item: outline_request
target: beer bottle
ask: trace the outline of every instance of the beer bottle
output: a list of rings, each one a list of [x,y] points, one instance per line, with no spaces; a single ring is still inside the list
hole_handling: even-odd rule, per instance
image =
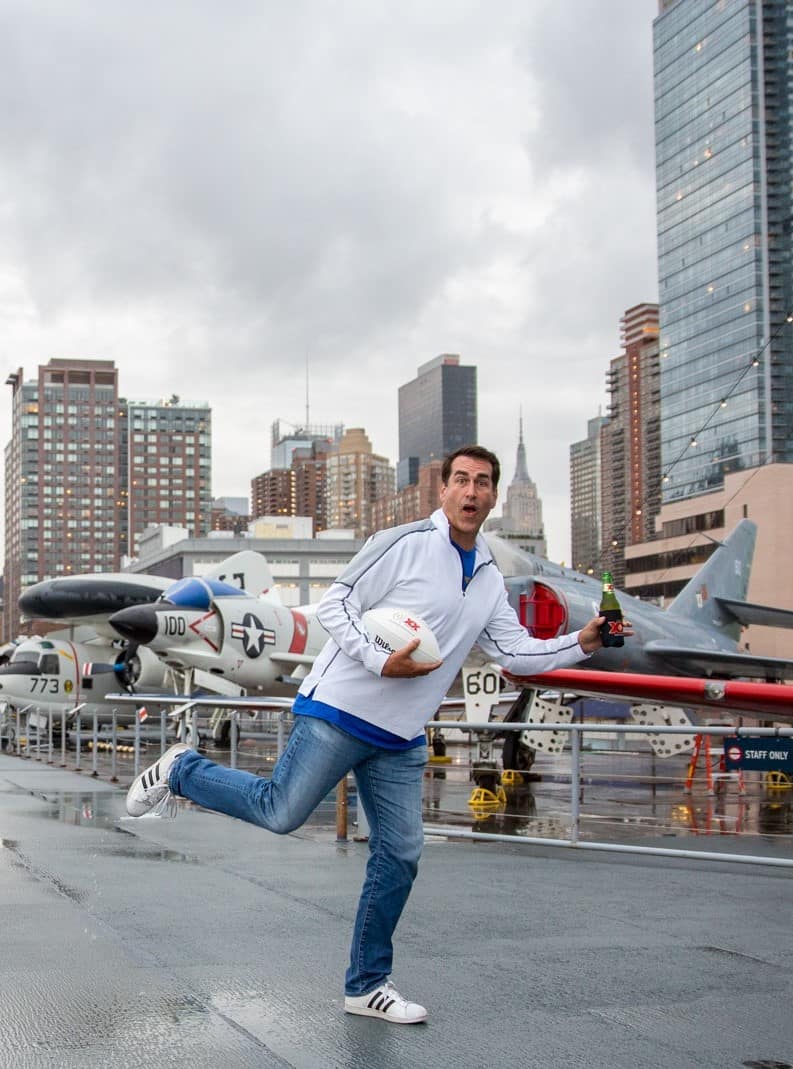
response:
[[[620,647],[624,645],[623,628],[623,618],[619,603],[615,595],[612,576],[610,572],[604,571],[602,575],[602,595],[598,615],[606,618],[600,629],[601,636],[604,647]]]

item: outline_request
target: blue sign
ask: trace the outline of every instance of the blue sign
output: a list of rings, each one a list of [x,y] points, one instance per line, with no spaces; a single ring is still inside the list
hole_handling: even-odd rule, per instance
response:
[[[782,771],[789,774],[793,773],[793,738],[751,737],[725,737],[724,744],[725,771],[746,771]]]

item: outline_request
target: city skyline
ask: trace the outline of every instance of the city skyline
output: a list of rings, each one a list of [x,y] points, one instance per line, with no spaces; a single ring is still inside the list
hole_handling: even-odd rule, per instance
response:
[[[450,351],[479,369],[479,440],[511,464],[519,409],[523,407],[528,470],[542,498],[549,556],[569,561],[569,448],[605,399],[604,368],[619,351],[618,317],[626,307],[657,299],[652,84],[652,21],[658,10],[654,0],[612,0],[607,19],[601,2],[503,2],[496,19],[490,5],[437,2],[430,10],[352,3],[331,20],[310,4],[241,7],[233,21],[222,11],[178,2],[146,15],[76,2],[62,15],[36,3],[6,7],[0,39],[0,82],[9,104],[0,120],[7,151],[0,183],[0,310],[6,373],[56,358],[114,359],[128,397],[177,394],[208,400],[213,409],[215,494],[248,494],[251,475],[268,467],[270,425],[275,418],[304,423],[307,362],[311,422],[365,426],[375,452],[397,462],[397,388],[437,354]],[[10,437],[10,398],[0,408],[0,436]]]

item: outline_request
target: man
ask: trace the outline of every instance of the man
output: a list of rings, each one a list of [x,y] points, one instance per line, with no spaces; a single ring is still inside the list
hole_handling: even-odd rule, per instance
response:
[[[269,780],[216,764],[178,743],[132,783],[126,805],[133,817],[147,812],[171,791],[204,807],[234,816],[282,834],[298,828],[333,787],[352,769],[370,829],[368,866],[357,912],[345,985],[345,1011],[401,1024],[426,1020],[426,1008],[403,998],[391,982],[392,937],[415,877],[422,846],[422,786],[426,755],[424,724],[432,719],[473,644],[478,643],[488,657],[518,674],[533,674],[572,665],[601,646],[598,617],[579,632],[543,642],[530,637],[507,602],[504,582],[479,531],[496,502],[500,465],[494,454],[479,446],[467,446],[444,459],[439,508],[429,519],[379,532],[369,540],[323,597],[316,614],[331,636],[301,686],[294,705],[295,723],[289,742]],[[390,654],[371,642],[360,620],[367,609],[382,606],[402,608],[422,616],[436,634],[443,660],[422,665],[410,659],[418,639]]]

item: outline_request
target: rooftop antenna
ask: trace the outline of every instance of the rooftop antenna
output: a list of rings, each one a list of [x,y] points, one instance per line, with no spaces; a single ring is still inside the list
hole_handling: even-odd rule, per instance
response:
[[[309,422],[309,355],[307,351],[305,361],[305,423],[306,429],[308,432]]]

